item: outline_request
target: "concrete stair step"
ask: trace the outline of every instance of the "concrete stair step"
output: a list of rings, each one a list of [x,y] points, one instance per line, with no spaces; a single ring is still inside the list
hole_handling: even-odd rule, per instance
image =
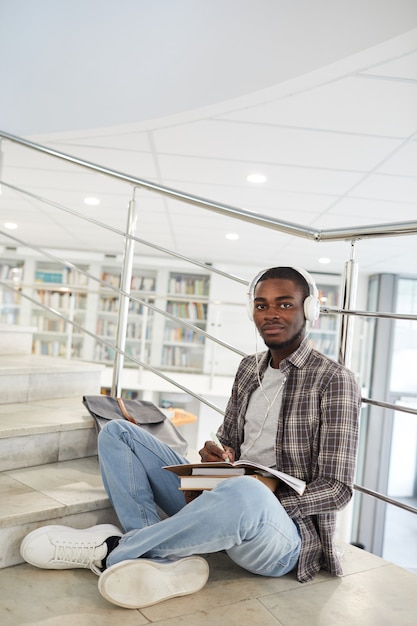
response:
[[[55,398],[23,403],[0,404],[0,471],[4,471],[95,455],[97,450],[97,439],[94,421],[82,404],[82,393],[66,398]],[[92,393],[98,393],[97,387]]]
[[[0,404],[35,401],[39,400],[89,394],[99,393],[103,366],[80,361],[69,360],[44,356],[0,355]]]
[[[38,466],[0,472],[0,496],[2,504],[0,514],[0,543],[2,547],[0,554],[0,568],[9,567],[22,562],[19,550],[21,542],[27,534],[38,527],[50,524],[62,524],[74,527],[82,528],[101,523],[112,523],[120,525],[110,504],[101,481],[97,456],[47,464]]]
[[[25,355],[29,356],[32,352],[32,347],[33,333],[38,329],[35,327],[26,327],[15,325],[0,324],[0,355]]]

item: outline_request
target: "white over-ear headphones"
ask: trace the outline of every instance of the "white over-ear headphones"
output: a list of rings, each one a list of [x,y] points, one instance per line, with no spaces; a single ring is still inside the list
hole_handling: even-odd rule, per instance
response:
[[[319,318],[320,310],[320,304],[318,296],[318,290],[315,281],[309,273],[298,267],[291,267],[289,268],[300,274],[304,278],[308,285],[309,289],[309,296],[305,298],[303,305],[306,321],[309,322],[309,327]],[[254,292],[257,284],[263,275],[270,269],[276,269],[274,268],[268,268],[259,272],[251,282],[249,286],[248,299],[248,313],[251,320],[253,320]]]

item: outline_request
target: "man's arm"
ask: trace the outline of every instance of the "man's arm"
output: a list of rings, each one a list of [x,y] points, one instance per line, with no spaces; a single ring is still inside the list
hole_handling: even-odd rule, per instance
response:
[[[299,515],[304,516],[336,511],[345,507],[351,498],[356,464],[358,433],[358,421],[361,403],[361,394],[353,373],[346,369],[341,369],[332,377],[321,398],[320,405],[320,431],[319,450],[316,467],[312,468],[313,476],[302,497],[285,487],[280,486],[276,493],[283,505],[292,517]]]

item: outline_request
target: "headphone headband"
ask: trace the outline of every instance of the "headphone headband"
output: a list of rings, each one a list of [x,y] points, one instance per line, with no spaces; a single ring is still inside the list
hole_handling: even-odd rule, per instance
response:
[[[311,275],[305,270],[296,266],[292,266],[287,269],[292,269],[303,277],[308,286],[309,292],[309,296],[305,299],[303,304],[305,317],[310,329],[312,325],[318,318],[320,313],[320,304],[318,296],[318,290],[315,282]],[[250,283],[248,297],[249,295],[249,316],[253,321],[253,308],[254,292],[258,283],[264,274],[270,270],[275,269],[280,269],[279,268],[267,268],[259,272]]]

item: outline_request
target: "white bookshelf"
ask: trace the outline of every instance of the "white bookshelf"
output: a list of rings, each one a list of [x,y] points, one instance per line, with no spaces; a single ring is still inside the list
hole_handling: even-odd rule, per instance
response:
[[[135,358],[147,363],[150,359],[153,323],[153,312],[141,303],[130,299],[125,351]],[[95,333],[115,346],[117,333],[118,316],[120,301],[117,293],[104,285],[99,286],[98,294]],[[144,268],[134,268],[131,283],[131,296],[152,304],[154,303],[157,283],[157,272]],[[96,340],[94,350],[94,360],[106,364],[112,363],[114,356],[114,350]],[[120,287],[121,278],[120,269],[115,267],[105,266],[101,272],[101,279],[113,287]],[[124,363],[126,367],[138,367],[136,363],[126,358]]]
[[[165,306],[167,312],[205,331],[207,326],[209,299],[210,278],[208,274],[192,274],[180,272],[170,272],[168,276],[168,293]],[[204,368],[205,337],[196,331],[181,325],[174,320],[166,319],[164,324],[161,361],[161,368],[171,370],[202,373]]]
[[[120,287],[120,264],[98,260],[76,264],[89,273],[100,278],[110,286],[87,279],[86,275],[35,258],[0,258],[0,274],[3,279],[18,288],[17,294],[0,285],[0,314],[2,323],[36,326],[33,348],[35,354],[47,354],[95,361],[111,366],[114,358],[120,297],[109,286]],[[256,335],[253,324],[246,314],[246,285],[233,283],[216,274],[171,269],[166,263],[149,263],[148,259],[143,265],[136,264],[133,271],[131,295],[151,304],[215,336],[247,353],[264,350],[263,342]],[[199,333],[159,314],[140,303],[130,299],[126,343],[126,353],[161,370],[215,376],[233,376],[241,357],[212,342]],[[338,350],[339,318],[334,315],[322,315],[311,331],[310,338],[315,348],[336,359]],[[319,297],[323,305],[338,306],[340,298],[340,277],[331,275],[315,275],[319,291]],[[104,345],[46,310],[41,305],[48,306],[103,338],[109,345]],[[20,289],[38,301],[38,305],[20,297]],[[125,357],[124,364],[126,368],[138,369],[138,364]]]

